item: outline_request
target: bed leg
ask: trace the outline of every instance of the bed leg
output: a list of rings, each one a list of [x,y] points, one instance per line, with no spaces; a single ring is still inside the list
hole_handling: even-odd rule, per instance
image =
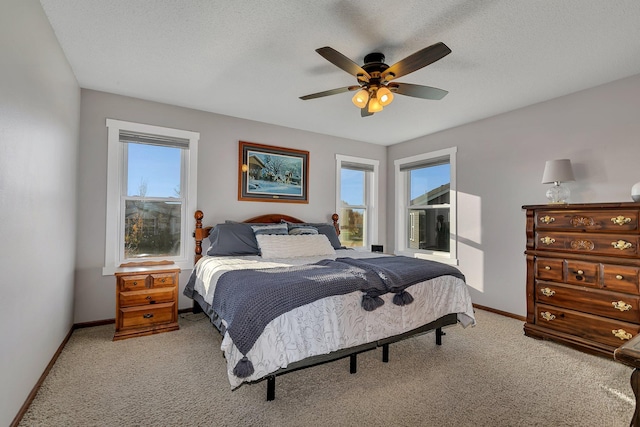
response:
[[[382,349],[382,362],[387,363],[389,362],[389,344],[383,344]]]
[[[272,375],[267,377],[267,401],[273,401],[275,398],[275,375]]]
[[[437,328],[436,331],[436,344],[438,345],[442,345],[442,336],[446,335],[446,333],[442,331],[442,328]]]
[[[355,374],[357,371],[357,354],[351,354],[350,357],[350,372],[351,374]]]

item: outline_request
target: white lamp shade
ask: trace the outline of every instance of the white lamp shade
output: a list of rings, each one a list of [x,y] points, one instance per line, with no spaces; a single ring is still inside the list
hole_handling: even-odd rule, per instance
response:
[[[544,184],[559,182],[566,182],[575,181],[570,160],[568,159],[560,159],[556,160],[552,160],[546,161],[542,182]]]

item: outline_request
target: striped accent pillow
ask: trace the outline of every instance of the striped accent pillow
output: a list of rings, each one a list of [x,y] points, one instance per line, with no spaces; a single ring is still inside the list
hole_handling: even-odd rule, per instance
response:
[[[290,229],[288,234],[291,235],[315,235],[319,234],[317,228],[308,226],[310,227],[299,227]]]
[[[269,225],[252,225],[251,227],[253,231],[256,236],[261,235],[288,235],[288,228],[286,224],[271,224]]]

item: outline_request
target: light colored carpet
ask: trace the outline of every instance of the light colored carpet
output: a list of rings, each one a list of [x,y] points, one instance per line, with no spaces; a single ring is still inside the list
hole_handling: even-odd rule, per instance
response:
[[[181,315],[179,331],[113,342],[113,325],[81,329],[75,331],[21,422],[21,426],[353,426],[628,426],[634,407],[634,397],[629,383],[631,368],[605,358],[585,354],[557,344],[525,337],[522,332],[522,322],[477,309],[478,326],[464,329],[460,326],[447,328],[442,346],[436,346],[433,332],[391,345],[389,364],[381,363],[381,349],[358,356],[358,374],[349,374],[349,358],[277,377],[275,401],[266,402],[266,382],[243,386],[232,392],[225,375],[225,362],[219,350],[220,338],[207,319],[200,315]]]

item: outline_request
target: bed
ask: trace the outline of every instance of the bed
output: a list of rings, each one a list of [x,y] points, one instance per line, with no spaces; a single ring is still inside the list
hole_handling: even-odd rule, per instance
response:
[[[382,347],[382,362],[389,361],[389,344],[419,334],[435,331],[436,345],[441,345],[444,327],[459,323],[464,327],[475,324],[472,302],[462,273],[454,267],[434,262],[353,250],[342,247],[339,240],[338,214],[333,214],[331,223],[307,223],[291,216],[276,214],[264,215],[240,222],[229,221],[210,227],[203,227],[204,212],[196,211],[195,266],[183,293],[194,300],[194,311],[203,311],[223,337],[221,347],[227,362],[227,372],[231,389],[267,379],[267,400],[275,399],[275,376],[346,357],[350,357],[350,373],[357,372],[357,354]]]

